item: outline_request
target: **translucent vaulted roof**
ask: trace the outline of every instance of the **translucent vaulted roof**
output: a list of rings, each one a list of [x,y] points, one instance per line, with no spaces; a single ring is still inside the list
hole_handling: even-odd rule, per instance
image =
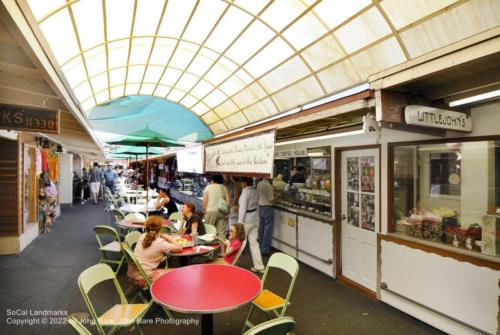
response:
[[[326,0],[233,0],[99,0],[63,1],[20,0],[27,1],[35,19],[68,82],[85,111],[97,105],[122,96],[135,95],[152,95],[176,102],[193,111],[217,135],[367,81],[367,76],[499,25],[500,17],[500,2],[496,0]]]

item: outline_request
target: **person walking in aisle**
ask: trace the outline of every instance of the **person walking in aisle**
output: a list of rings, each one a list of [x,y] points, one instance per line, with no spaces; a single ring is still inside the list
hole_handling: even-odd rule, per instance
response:
[[[272,207],[272,203],[274,199],[274,194],[273,187],[270,183],[269,180],[264,178],[258,183],[257,188],[258,199],[259,217],[259,222],[258,239],[262,255],[268,256],[270,253],[274,227],[274,210]]]
[[[98,203],[98,198],[102,180],[103,178],[102,173],[97,162],[94,162],[93,167],[90,169],[89,174],[89,178],[91,195],[95,205],[99,204]]]
[[[256,189],[253,186],[253,179],[250,177],[244,177],[241,179],[242,187],[242,191],[238,202],[239,208],[238,223],[242,223],[244,226],[248,241],[254,266],[250,270],[256,272],[263,273],[264,269],[258,241],[257,240],[259,222],[258,213],[258,198]]]
[[[114,170],[113,170],[111,165],[109,165],[108,164],[107,169],[104,173],[104,177],[105,187],[109,188],[112,194],[115,194],[115,182],[118,177],[118,176]]]
[[[229,206],[230,202],[228,189],[223,185],[224,179],[222,175],[213,175],[211,178],[211,184],[206,187],[203,194],[202,206],[205,212],[205,224],[209,224],[215,226],[217,230],[217,235],[222,238],[225,238],[225,234],[227,225],[227,216],[229,213]],[[225,202],[225,208],[228,212],[222,212],[221,203]]]

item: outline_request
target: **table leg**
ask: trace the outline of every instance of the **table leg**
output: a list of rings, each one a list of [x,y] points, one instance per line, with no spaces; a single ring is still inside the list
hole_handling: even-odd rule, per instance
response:
[[[213,314],[202,314],[201,320],[202,334],[203,335],[212,335],[213,333]]]

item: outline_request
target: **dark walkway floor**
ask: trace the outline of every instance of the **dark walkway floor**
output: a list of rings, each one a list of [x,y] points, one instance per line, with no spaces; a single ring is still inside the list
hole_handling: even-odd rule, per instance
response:
[[[69,326],[60,324],[42,325],[43,316],[32,316],[28,315],[41,311],[60,311],[68,314],[88,312],[77,286],[77,277],[82,270],[98,261],[99,255],[92,229],[95,224],[110,224],[110,219],[104,212],[102,206],[97,207],[87,204],[64,209],[51,233],[40,236],[19,255],[11,256],[0,256],[0,334],[74,334]],[[292,297],[292,303],[287,313],[295,318],[297,325],[296,334],[385,334],[442,334],[439,331],[383,303],[371,300],[350,289],[338,284],[332,279],[301,263],[298,277]],[[190,322],[198,323],[198,315],[174,314],[180,320],[178,325],[161,324],[164,315],[161,309],[155,308],[148,313],[146,323],[142,327],[144,334],[200,334],[200,326],[184,324]],[[215,315],[215,334],[240,334],[248,309],[248,305],[240,310]],[[106,304],[111,300],[110,291],[105,288],[97,292],[95,298]],[[244,254],[240,265],[247,268],[251,267],[248,249]],[[280,277],[273,277],[272,286],[280,287]],[[34,320],[40,324],[28,325],[28,320]],[[121,280],[126,286],[125,276],[122,271]],[[23,325],[13,325],[13,321],[26,323]],[[17,315],[26,312],[27,316]],[[64,321],[56,318],[55,322]]]

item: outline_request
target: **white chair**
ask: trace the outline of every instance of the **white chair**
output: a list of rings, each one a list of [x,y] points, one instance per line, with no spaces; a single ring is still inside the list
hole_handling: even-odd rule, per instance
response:
[[[293,330],[296,324],[292,317],[282,317],[267,321],[253,327],[242,335],[283,335],[287,334]]]

